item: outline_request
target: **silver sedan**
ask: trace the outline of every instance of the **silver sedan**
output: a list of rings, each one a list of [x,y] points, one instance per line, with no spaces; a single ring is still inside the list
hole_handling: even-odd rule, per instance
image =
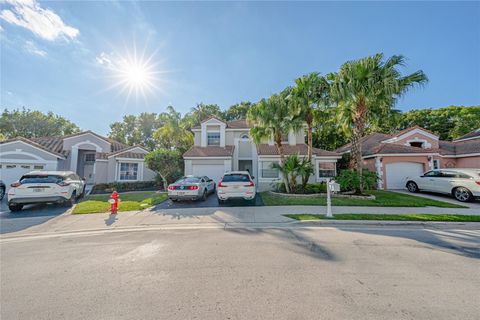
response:
[[[214,193],[216,187],[215,182],[211,179],[205,176],[201,177],[197,176],[187,176],[179,179],[173,183],[168,186],[168,196],[172,201],[183,200],[194,200],[201,199],[205,201],[210,193]]]

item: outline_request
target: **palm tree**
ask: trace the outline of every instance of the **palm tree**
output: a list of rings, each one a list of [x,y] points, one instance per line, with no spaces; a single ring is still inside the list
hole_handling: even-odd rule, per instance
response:
[[[399,98],[415,85],[423,85],[428,81],[427,76],[420,70],[403,77],[397,68],[404,65],[405,58],[400,55],[395,55],[384,61],[382,53],[348,62],[342,65],[338,73],[329,75],[331,82],[331,95],[337,105],[337,116],[346,134],[351,137],[351,151],[354,167],[359,178],[360,184],[354,192],[363,193],[363,187],[361,169],[362,153],[360,139],[364,136],[366,127],[374,120],[389,114]]]
[[[281,93],[272,95],[267,99],[263,99],[249,109],[247,116],[248,121],[252,124],[252,128],[250,130],[250,134],[257,145],[265,141],[266,140],[273,139],[276,148],[280,157],[280,164],[283,166],[285,162],[285,156],[282,141],[282,136],[287,135],[291,130],[296,131],[300,129],[302,124],[296,116],[296,114],[292,111],[292,107],[287,98],[291,91],[289,87]],[[288,183],[286,183],[287,192],[290,192],[288,187]]]
[[[294,80],[296,85],[292,90],[291,98],[292,98],[297,109],[298,115],[306,123],[307,127],[308,160],[311,161],[312,157],[313,140],[314,112],[315,108],[327,105],[330,90],[328,81],[316,72],[314,72]]]

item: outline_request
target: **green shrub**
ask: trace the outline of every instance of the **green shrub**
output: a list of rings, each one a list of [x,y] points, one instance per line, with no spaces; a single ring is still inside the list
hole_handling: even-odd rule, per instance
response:
[[[359,178],[356,172],[350,169],[351,170],[345,170],[341,171],[339,175],[337,176],[336,180],[340,185],[341,191],[352,191],[358,188],[360,184]],[[377,183],[378,178],[375,172],[370,171],[365,168],[362,172],[362,178],[363,186],[365,190],[372,190],[376,189]]]
[[[156,190],[160,189],[161,184],[156,181],[138,181],[136,182],[125,182],[103,183],[94,185],[91,194],[95,194],[110,193],[114,191],[120,192],[133,191],[143,191]]]
[[[325,193],[326,191],[326,183],[322,182],[322,183],[311,184],[307,184],[304,191],[300,190],[296,190],[295,194],[308,194],[321,193]],[[284,183],[278,183],[276,186],[275,191],[283,193],[286,193],[286,191]]]

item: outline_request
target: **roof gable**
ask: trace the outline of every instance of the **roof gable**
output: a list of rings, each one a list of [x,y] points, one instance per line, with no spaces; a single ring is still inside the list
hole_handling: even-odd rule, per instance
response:
[[[412,135],[419,134],[431,139],[438,141],[439,137],[433,133],[419,126],[415,126],[401,131],[395,134],[390,138],[386,140],[382,141],[386,143],[391,143],[407,138]]]

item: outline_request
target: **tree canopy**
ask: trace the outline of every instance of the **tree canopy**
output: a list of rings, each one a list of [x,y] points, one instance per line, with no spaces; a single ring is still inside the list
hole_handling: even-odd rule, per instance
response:
[[[24,108],[20,109],[13,109],[10,111],[7,109],[4,110],[0,118],[0,137],[6,139],[18,136],[22,136],[27,138],[31,138],[47,136],[56,136],[72,134],[80,131],[79,127],[67,119],[52,112],[45,113]]]

